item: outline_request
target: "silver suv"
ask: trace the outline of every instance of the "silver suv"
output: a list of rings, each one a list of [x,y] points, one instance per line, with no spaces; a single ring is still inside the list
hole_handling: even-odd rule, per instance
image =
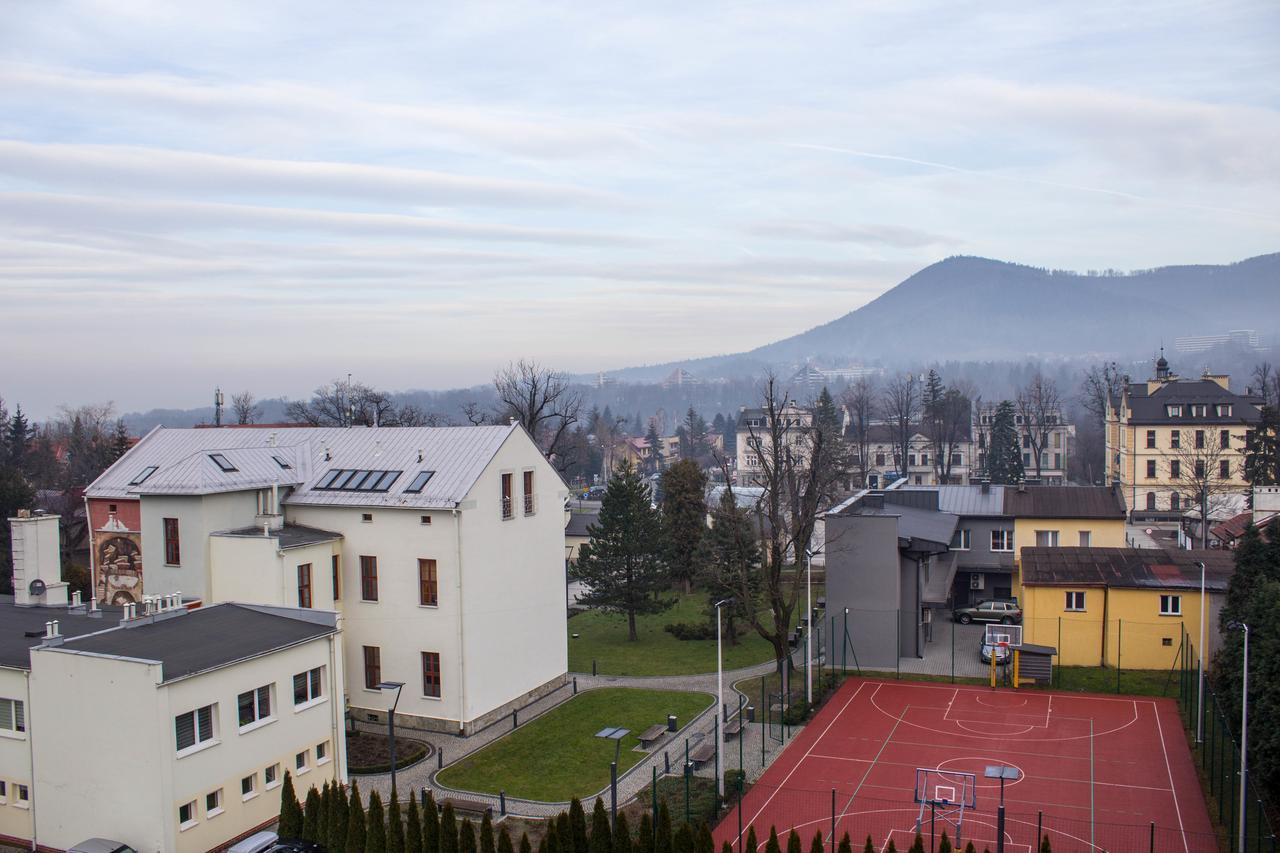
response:
[[[996,622],[1004,624],[1021,624],[1023,615],[1020,607],[1016,602],[995,600],[984,600],[973,606],[958,608],[953,611],[953,620],[963,624],[968,624],[972,622]]]

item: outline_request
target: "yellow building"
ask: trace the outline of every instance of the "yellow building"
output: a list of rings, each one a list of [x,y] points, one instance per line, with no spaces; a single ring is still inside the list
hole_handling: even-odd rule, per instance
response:
[[[1215,650],[1218,636],[1217,616],[1235,563],[1232,554],[1218,550],[1203,551],[1092,547],[1024,547],[1021,551],[1024,642],[1057,648],[1056,666],[1118,666],[1124,669],[1167,670],[1176,664],[1186,642],[1189,660],[1197,660],[1200,631],[1200,562],[1205,563],[1207,661]]]
[[[1156,364],[1156,379],[1126,383],[1118,396],[1108,400],[1105,415],[1106,456],[1105,464],[1109,482],[1120,482],[1129,511],[1148,517],[1160,513],[1179,518],[1186,509],[1198,506],[1198,495],[1206,485],[1215,502],[1226,502],[1226,494],[1243,494],[1249,489],[1243,475],[1244,450],[1249,433],[1260,418],[1261,397],[1232,393],[1228,376],[1207,373],[1196,379],[1184,379],[1173,374],[1162,355]],[[1210,516],[1228,517],[1240,508],[1224,511],[1210,505]]]
[[[1013,519],[1013,542],[1010,546],[1016,553],[1022,548],[1120,548],[1125,546],[1125,505],[1118,489],[1109,487],[1075,486],[1024,486],[1004,488],[1004,515]],[[1013,595],[1020,596],[1020,561],[1015,557],[1013,577]]]

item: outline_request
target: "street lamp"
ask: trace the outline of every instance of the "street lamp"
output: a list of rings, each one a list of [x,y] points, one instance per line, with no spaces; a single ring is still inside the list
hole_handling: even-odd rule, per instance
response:
[[[1200,570],[1200,612],[1198,670],[1197,738],[1197,743],[1203,743],[1204,697],[1204,655],[1206,611],[1205,580],[1205,563],[1198,560],[1196,564]]]
[[[611,765],[611,827],[616,824],[617,798],[617,771],[620,754],[621,739],[630,733],[628,729],[617,727],[608,727],[596,733],[594,737],[615,741],[615,758]]]
[[[723,683],[722,635],[721,624],[721,607],[734,603],[734,598],[731,597],[715,602],[717,629],[717,675],[718,679],[717,700],[716,742],[716,766],[717,786],[719,798],[723,800],[725,794],[724,781],[721,764],[724,745],[723,738],[724,724],[722,720],[724,712]]]
[[[1247,786],[1248,702],[1249,648],[1250,628],[1245,622],[1233,621],[1226,626],[1231,630],[1240,630],[1244,633],[1243,648],[1242,698],[1241,723],[1239,817],[1238,853],[1245,853],[1246,843]]]
[[[812,557],[824,552],[821,547],[815,550],[806,548],[806,577],[807,597],[806,636],[806,694],[807,704],[811,709],[813,702],[812,667],[813,602],[812,597]]]
[[[376,686],[378,690],[395,690],[395,698],[388,715],[388,732],[390,756],[392,792],[396,792],[396,750],[394,730],[394,715],[404,682],[383,681]]]
[[[985,767],[984,778],[1000,779],[1000,799],[997,817],[997,853],[1004,853],[1005,847],[1005,816],[1004,793],[1006,780],[1017,781],[1020,777],[1020,771],[1015,767],[1000,765],[990,765]]]

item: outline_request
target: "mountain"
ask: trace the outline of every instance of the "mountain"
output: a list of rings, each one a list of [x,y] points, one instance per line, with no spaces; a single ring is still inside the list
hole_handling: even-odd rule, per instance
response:
[[[977,257],[954,256],[920,270],[873,301],[826,324],[746,352],[607,372],[627,381],[656,381],[680,367],[702,378],[739,375],[813,360],[831,367],[857,362],[933,362],[1048,358],[1093,354],[1118,355],[1144,354],[1178,336],[1216,334],[1242,328],[1273,334],[1280,316],[1280,252],[1225,265],[1172,266],[1127,273],[1086,274],[1033,267]]]

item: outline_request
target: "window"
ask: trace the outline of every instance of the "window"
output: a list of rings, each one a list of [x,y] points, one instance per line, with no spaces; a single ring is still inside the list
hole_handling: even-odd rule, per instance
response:
[[[30,802],[30,796],[29,787],[25,784],[15,783],[15,805],[24,808],[28,807]]]
[[[318,491],[378,492],[385,493],[404,471],[331,469],[312,487]]]
[[[197,804],[195,800],[190,801],[190,802],[180,805],[178,810],[180,830],[188,829],[196,824],[196,814]]]
[[[1176,511],[1180,509],[1181,505],[1181,494],[1175,491],[1170,496],[1170,510]]]
[[[432,518],[429,514],[425,514],[420,516],[420,523],[423,525],[430,525],[432,522]]]
[[[280,776],[280,765],[277,763],[269,766],[264,769],[264,776],[265,788],[269,790],[279,784]]]
[[[242,778],[241,783],[242,800],[248,800],[257,796],[257,774],[255,773]]]
[[[378,685],[382,682],[380,662],[380,647],[364,646],[363,651],[365,682],[365,688],[377,691]]]
[[[1207,404],[1192,404],[1190,407],[1191,416],[1203,418],[1207,416]]]
[[[420,605],[427,606],[438,606],[438,589],[437,566],[436,559],[418,559]]]
[[[1091,531],[1083,530],[1078,533],[1079,538],[1078,543],[1078,547],[1091,547]]]
[[[1196,449],[1203,449],[1205,446],[1205,430],[1196,430],[1194,434],[1194,445]]]
[[[909,453],[908,456],[908,466],[915,466],[917,463],[917,458],[915,453]]]
[[[1085,611],[1085,591],[1067,591],[1065,594],[1065,600],[1064,609],[1067,611]]]
[[[1166,413],[1168,417],[1181,417],[1182,413],[1182,405],[1166,405]]]
[[[441,683],[440,654],[435,652],[422,652],[423,696],[437,698],[441,697]]]
[[[929,464],[929,457],[927,453],[922,453],[921,456],[920,462],[921,466]]]
[[[429,470],[419,471],[404,492],[415,494],[421,493],[436,471]]]
[[[1146,465],[1146,478],[1156,478],[1156,460],[1152,459],[1153,460],[1147,460]]]
[[[1178,616],[1182,614],[1181,605],[1181,595],[1176,595],[1162,594],[1160,597],[1160,615],[1165,616]]]
[[[336,554],[331,557],[332,583],[332,596],[335,602],[340,600],[340,591],[341,587],[340,580],[340,572],[341,564],[339,555]]]
[[[1220,417],[1230,417],[1232,414],[1232,404],[1218,404],[1215,406],[1216,414]]]
[[[372,523],[373,517],[371,513],[362,513],[361,519],[362,523]]]
[[[135,478],[128,483],[128,485],[139,485],[146,481],[148,478],[158,470],[158,466],[146,466]]]
[[[953,550],[961,550],[966,551],[971,549],[971,530],[967,529],[958,529],[954,532],[950,547]]]
[[[1206,467],[1205,460],[1201,459],[1196,459],[1194,465],[1194,477],[1199,480],[1205,479],[1206,474]]]
[[[1024,434],[1022,437],[1022,449],[1029,449],[1031,446],[1031,439],[1029,434]]]
[[[959,452],[953,452],[951,455],[951,466],[959,466],[963,464],[962,459],[962,454]]]
[[[219,453],[209,454],[209,459],[213,461],[222,472],[237,472],[238,470],[223,454]]]
[[[1231,464],[1229,460],[1219,460],[1219,479],[1231,479]]]
[[[1180,478],[1181,474],[1180,467],[1180,460],[1170,460],[1170,477],[1174,479]]]
[[[328,741],[319,744],[315,747],[316,761],[317,765],[323,764],[330,760],[328,756]]]
[[[1007,529],[991,530],[991,550],[997,552],[1011,552],[1013,549],[1013,531]]]
[[[295,755],[295,769],[299,775],[309,771],[309,750],[303,750]]]
[[[1032,464],[1031,459],[1031,453],[1023,453],[1023,462],[1024,468],[1030,468]]]
[[[875,464],[878,466],[882,466],[886,464],[886,457],[884,453],[875,453]]]
[[[1057,547],[1059,542],[1059,531],[1055,530],[1038,530],[1036,533],[1036,547]]]
[[[237,701],[239,726],[243,728],[258,722],[270,719],[272,715],[271,685],[265,685],[255,689],[239,694]]]
[[[1180,439],[1180,430],[1175,429],[1171,431],[1170,438],[1170,447],[1176,449],[1181,447]]]
[[[25,732],[25,706],[22,700],[0,698],[0,731],[6,731],[18,733]]]
[[[303,608],[310,608],[313,606],[312,599],[312,563],[297,565],[297,581],[298,607]]]
[[[280,456],[277,455],[273,455],[273,459],[281,469],[288,470],[292,469],[292,465],[286,460]]]
[[[1146,509],[1150,511],[1156,510],[1156,495],[1153,491],[1146,494]]]
[[[180,564],[179,520],[175,518],[163,518],[164,549],[166,565],[176,566]]]
[[[206,818],[215,817],[223,812],[222,803],[222,789],[207,793],[205,797],[205,806]]]
[[[1222,449],[1230,449],[1230,434],[1229,430],[1219,430],[1219,447]]]
[[[523,511],[525,515],[532,515],[535,511],[534,490],[533,486],[534,476],[534,471],[524,471],[522,477],[522,485]]]
[[[214,705],[207,705],[195,710],[175,716],[176,749],[180,753],[204,744],[213,742],[215,737],[214,728]]]
[[[378,587],[377,560],[375,556],[360,556],[361,572],[361,595],[363,601],[378,601]]]
[[[4,780],[0,780],[0,804],[3,804],[7,802],[7,784]]]
[[[501,474],[501,517],[505,520],[513,517],[512,496],[512,480],[513,476],[510,472]]]
[[[305,672],[296,674],[293,678],[294,701],[295,707],[317,701],[323,697],[322,685],[324,667],[317,667]]]

